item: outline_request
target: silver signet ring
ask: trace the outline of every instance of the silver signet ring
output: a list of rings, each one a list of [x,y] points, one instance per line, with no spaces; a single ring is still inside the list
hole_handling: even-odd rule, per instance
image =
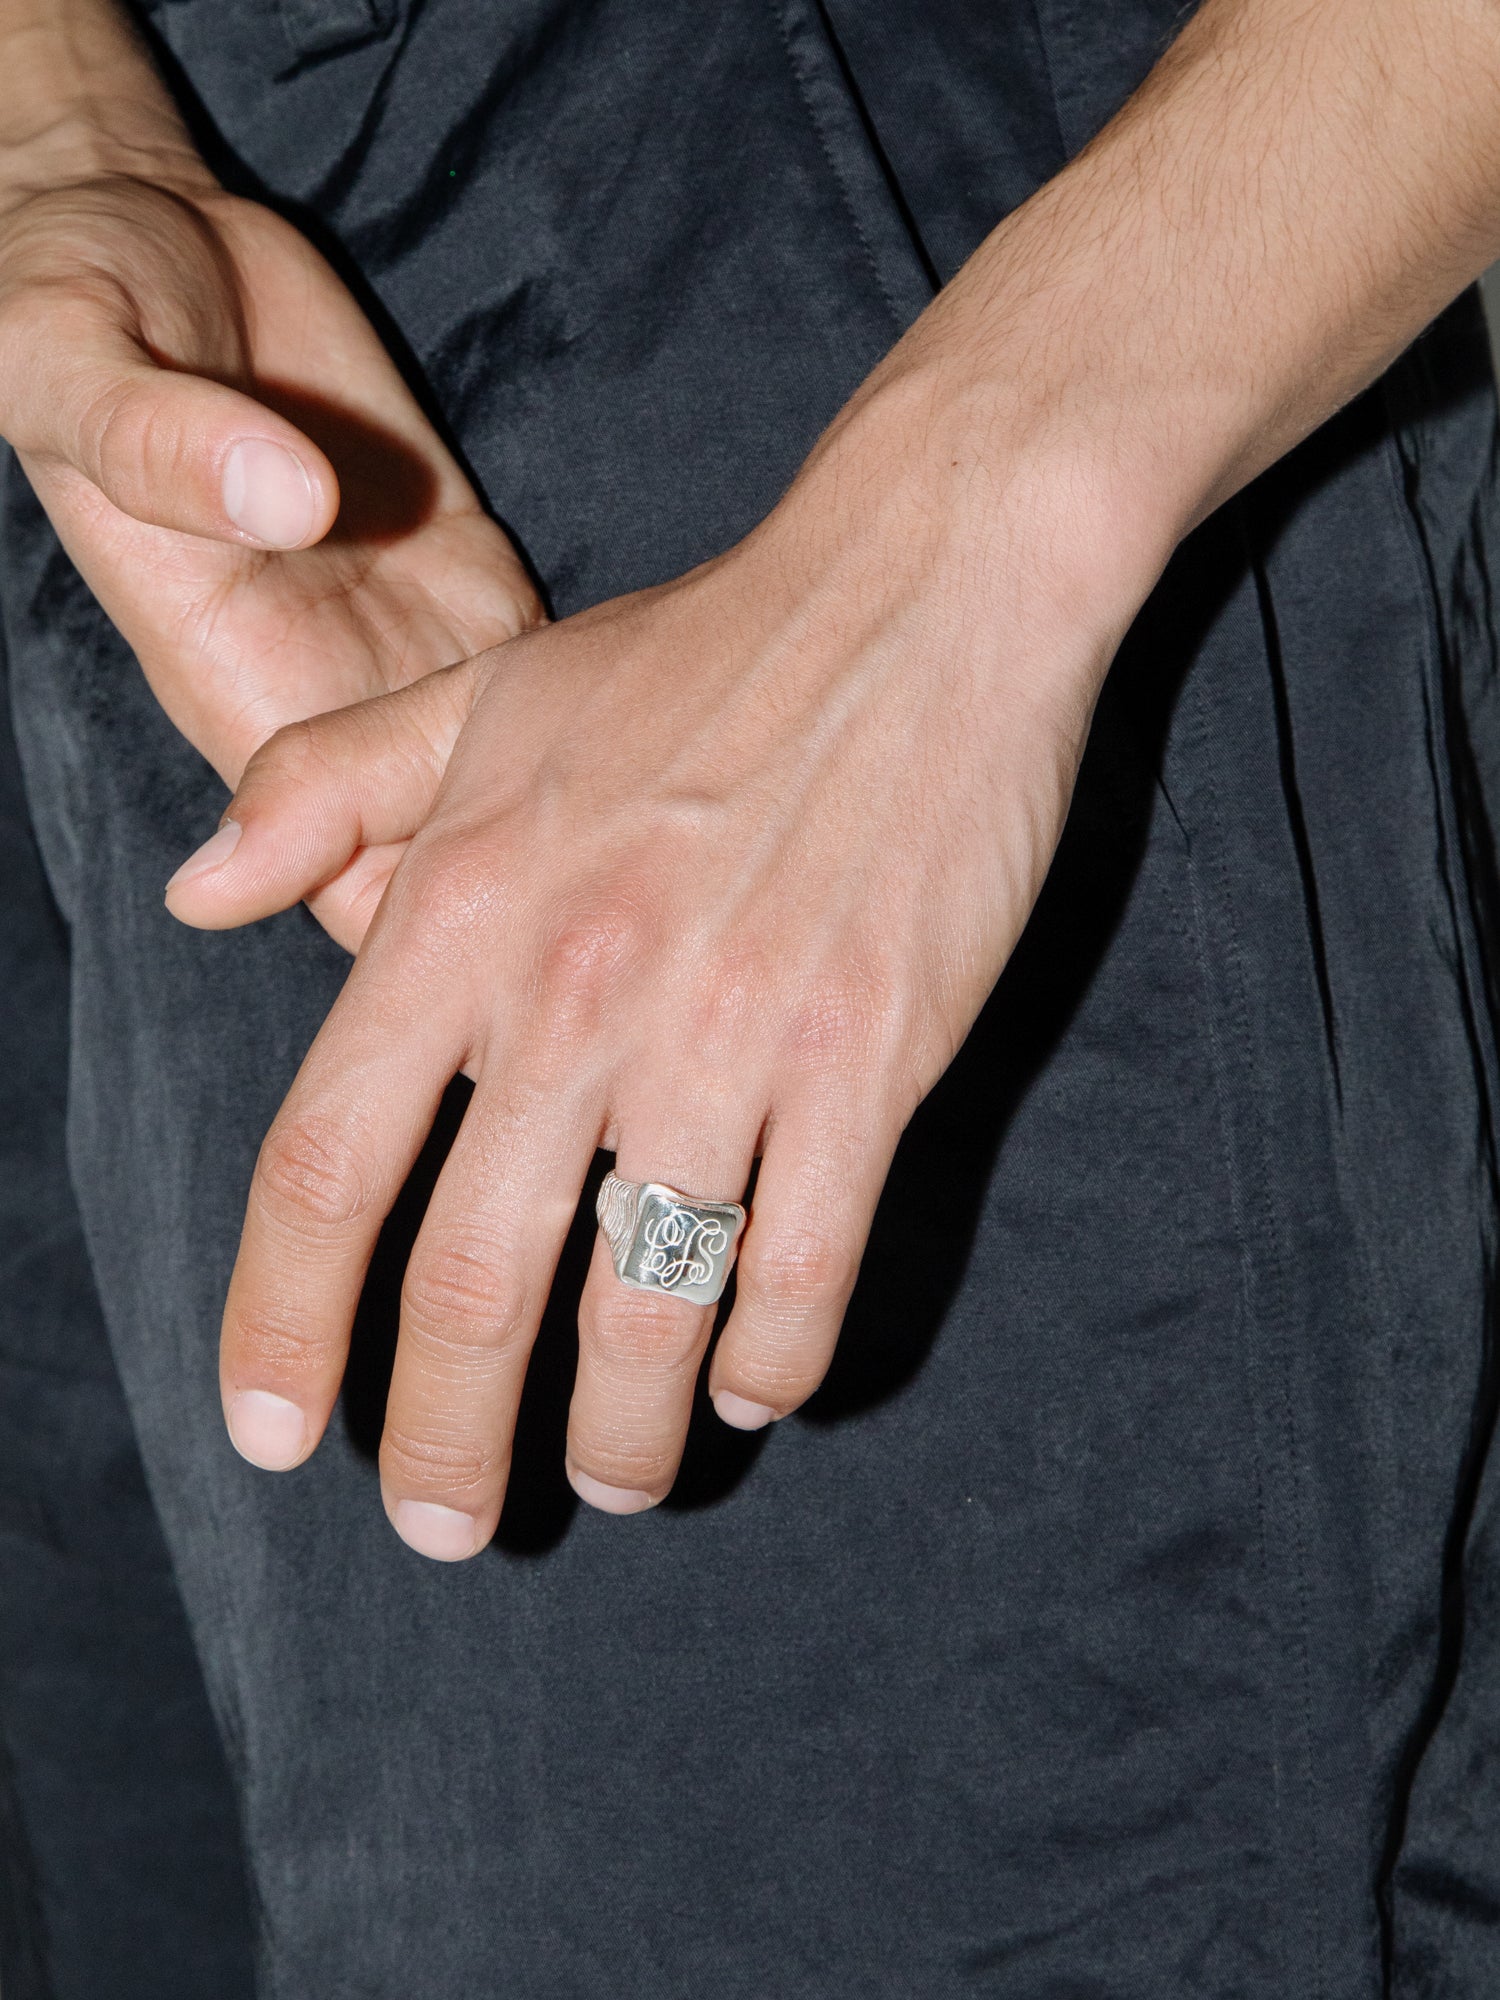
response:
[[[722,1296],[748,1212],[740,1203],[699,1200],[658,1182],[630,1183],[610,1170],[601,1185],[596,1202],[596,1214],[620,1281],[639,1288],[666,1292],[696,1304],[713,1304]]]

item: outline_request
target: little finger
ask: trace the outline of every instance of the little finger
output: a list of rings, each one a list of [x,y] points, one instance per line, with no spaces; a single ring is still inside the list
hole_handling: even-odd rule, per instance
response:
[[[719,1417],[737,1429],[756,1429],[798,1408],[822,1382],[832,1358],[899,1131],[898,1121],[839,1102],[822,1093],[797,1102],[771,1120],[736,1278],[735,1305],[714,1353],[708,1388]]]

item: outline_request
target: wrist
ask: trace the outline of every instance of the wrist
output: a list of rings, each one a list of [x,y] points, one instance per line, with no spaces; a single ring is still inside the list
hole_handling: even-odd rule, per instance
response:
[[[127,19],[106,0],[51,0],[44,6],[13,0],[0,13],[0,206],[10,207],[32,195],[71,184],[123,177],[148,181],[190,194],[211,192],[217,184],[201,158],[146,49]]]
[[[923,521],[943,568],[977,604],[993,592],[1013,611],[1020,590],[1037,616],[1051,609],[1107,662],[1183,537],[1257,470],[1262,431],[1241,355],[1194,339],[1194,323],[1167,289],[1151,284],[1151,257],[1127,225],[1102,245],[1099,225],[1106,206],[1085,158],[1000,226],[862,386],[813,455],[843,460],[834,482],[841,491],[898,489],[891,521]]]
[[[981,733],[1034,742],[1038,757],[1080,751],[1096,699],[1121,642],[1175,546],[1163,509],[1145,504],[1126,467],[1101,451],[1089,428],[1058,424],[1051,401],[1034,408],[956,383],[951,370],[914,364],[879,370],[836,419],[777,508],[733,556],[752,565],[745,594],[795,633],[794,655],[816,673],[819,658],[845,658],[853,634],[863,634],[870,655],[901,661],[900,675],[932,680],[934,698],[959,703]]]
[[[1184,535],[1377,378],[1430,319],[1495,257],[1500,241],[1500,24],[1495,8],[1338,0],[1312,10],[1293,0],[1207,0],[1134,98],[1066,168],[998,226],[870,380],[874,401],[905,377],[928,407],[936,463],[943,452],[979,502],[959,501],[982,537],[996,491],[1030,478],[1084,604],[1094,593],[1084,569],[1100,562],[1105,601],[1147,588]]]
[[[803,542],[839,541],[867,575],[943,605],[972,634],[1049,636],[1051,656],[1071,662],[1085,681],[1098,682],[1191,521],[1188,487],[1108,409],[1098,385],[990,357],[992,366],[977,370],[940,344],[903,344],[856,396],[818,446],[787,501],[801,517]]]

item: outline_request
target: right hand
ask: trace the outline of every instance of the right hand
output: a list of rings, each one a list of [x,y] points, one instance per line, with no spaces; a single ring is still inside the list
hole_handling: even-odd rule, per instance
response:
[[[304,236],[268,209],[203,184],[157,184],[121,172],[0,197],[0,424],[76,566],[133,649],[168,716],[232,787],[255,749],[282,726],[400,687],[541,623],[542,606],[518,556],[428,422],[354,298]],[[401,852],[398,845],[364,851],[308,900],[327,930],[353,950]]]

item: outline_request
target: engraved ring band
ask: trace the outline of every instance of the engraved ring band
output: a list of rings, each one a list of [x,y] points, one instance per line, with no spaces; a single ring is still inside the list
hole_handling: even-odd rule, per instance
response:
[[[698,1305],[714,1304],[723,1293],[747,1216],[746,1208],[737,1202],[700,1200],[657,1182],[631,1183],[610,1170],[602,1182],[596,1202],[596,1214],[620,1281],[638,1288],[666,1292]]]

